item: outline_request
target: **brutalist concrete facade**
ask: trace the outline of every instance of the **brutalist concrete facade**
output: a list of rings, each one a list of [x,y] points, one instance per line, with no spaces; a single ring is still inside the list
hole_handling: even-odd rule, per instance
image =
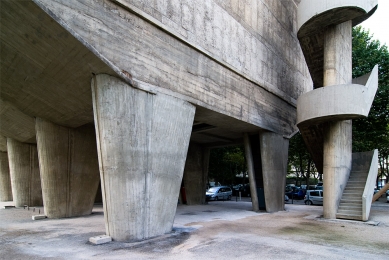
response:
[[[17,141],[37,145],[38,152],[52,149],[60,153],[61,147],[42,141],[51,139],[38,126],[43,122],[71,130],[93,123],[96,135],[97,153],[90,153],[93,158],[86,167],[78,166],[77,174],[95,176],[91,172],[98,160],[105,213],[107,234],[118,240],[139,240],[162,234],[170,231],[184,171],[192,176],[183,177],[186,182],[199,178],[190,193],[194,201],[203,202],[204,175],[206,177],[209,148],[243,143],[243,136],[255,136],[258,144],[251,144],[258,156],[253,156],[257,187],[263,186],[267,211],[283,210],[283,183],[285,175],[288,140],[296,131],[296,104],[300,95],[313,89],[311,77],[298,37],[298,15],[300,1],[272,1],[166,0],[142,1],[120,0],[49,0],[9,1],[1,1],[1,93],[0,135]],[[66,173],[71,171],[72,161],[83,162],[82,154],[63,150],[68,157]],[[50,188],[50,170],[39,176],[45,185],[44,191]],[[39,154],[40,169],[49,169],[50,160]],[[76,194],[80,194],[83,188],[96,189],[97,179],[90,186],[74,185]],[[73,139],[62,140],[62,147],[77,147]],[[185,164],[188,147],[193,147],[198,151],[189,153],[191,163]],[[81,204],[88,206],[94,191],[90,191]],[[74,205],[68,194],[67,205]],[[45,193],[44,201],[49,199],[50,193]],[[58,168],[67,163],[58,163]],[[154,192],[161,193],[160,199]]]

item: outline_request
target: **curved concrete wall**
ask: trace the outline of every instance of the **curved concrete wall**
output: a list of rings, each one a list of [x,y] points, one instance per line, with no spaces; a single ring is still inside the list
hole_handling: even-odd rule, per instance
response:
[[[335,9],[348,8],[361,9],[361,13],[368,13],[377,5],[378,1],[376,0],[302,0],[299,4],[298,8],[299,8],[298,16],[297,20],[298,26],[298,30],[308,21],[312,18],[321,14]],[[350,21],[350,18],[344,15],[345,19]],[[323,26],[326,23],[322,23]]]
[[[341,120],[362,117],[367,117],[371,107],[378,85],[378,66],[376,65],[370,74],[365,86],[357,84],[334,85],[316,89],[300,96],[297,106],[297,124],[303,123],[309,121],[317,123],[330,120]],[[362,80],[356,79],[355,83]]]

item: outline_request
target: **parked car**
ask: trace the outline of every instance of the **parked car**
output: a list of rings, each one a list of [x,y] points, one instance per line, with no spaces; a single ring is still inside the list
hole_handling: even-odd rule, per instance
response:
[[[289,198],[286,194],[284,197],[285,202],[289,201]]]
[[[229,187],[225,186],[222,186],[218,187],[212,187],[206,191],[206,199],[207,201],[212,200],[216,200],[214,201],[221,200],[230,200],[232,196],[232,189]]]
[[[298,188],[294,187],[289,189],[288,188],[285,192],[285,196],[286,194],[289,198],[290,199],[295,199],[299,200],[303,199],[305,194],[305,190]]]
[[[321,190],[308,190],[304,198],[304,203],[307,205],[323,205],[323,191]]]

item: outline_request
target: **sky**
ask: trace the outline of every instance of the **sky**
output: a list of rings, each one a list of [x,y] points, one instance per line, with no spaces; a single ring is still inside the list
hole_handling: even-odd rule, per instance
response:
[[[384,44],[389,47],[389,0],[378,0],[378,8],[374,14],[369,18],[367,20],[360,24],[363,27],[370,30],[370,35],[373,34],[373,39],[379,40],[382,46]]]

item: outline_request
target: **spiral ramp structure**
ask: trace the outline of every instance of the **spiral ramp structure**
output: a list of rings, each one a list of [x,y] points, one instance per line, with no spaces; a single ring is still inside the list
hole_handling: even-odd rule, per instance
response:
[[[378,7],[376,0],[363,1],[359,0],[302,0],[298,7],[298,36],[313,82],[314,90],[301,95],[297,102],[297,125],[319,172],[323,174],[324,191],[323,206],[324,218],[341,218],[368,221],[377,171],[378,159],[377,150],[370,152],[352,154],[352,119],[368,116],[378,85],[378,65],[370,73],[359,78],[352,79],[352,28],[372,15]]]

